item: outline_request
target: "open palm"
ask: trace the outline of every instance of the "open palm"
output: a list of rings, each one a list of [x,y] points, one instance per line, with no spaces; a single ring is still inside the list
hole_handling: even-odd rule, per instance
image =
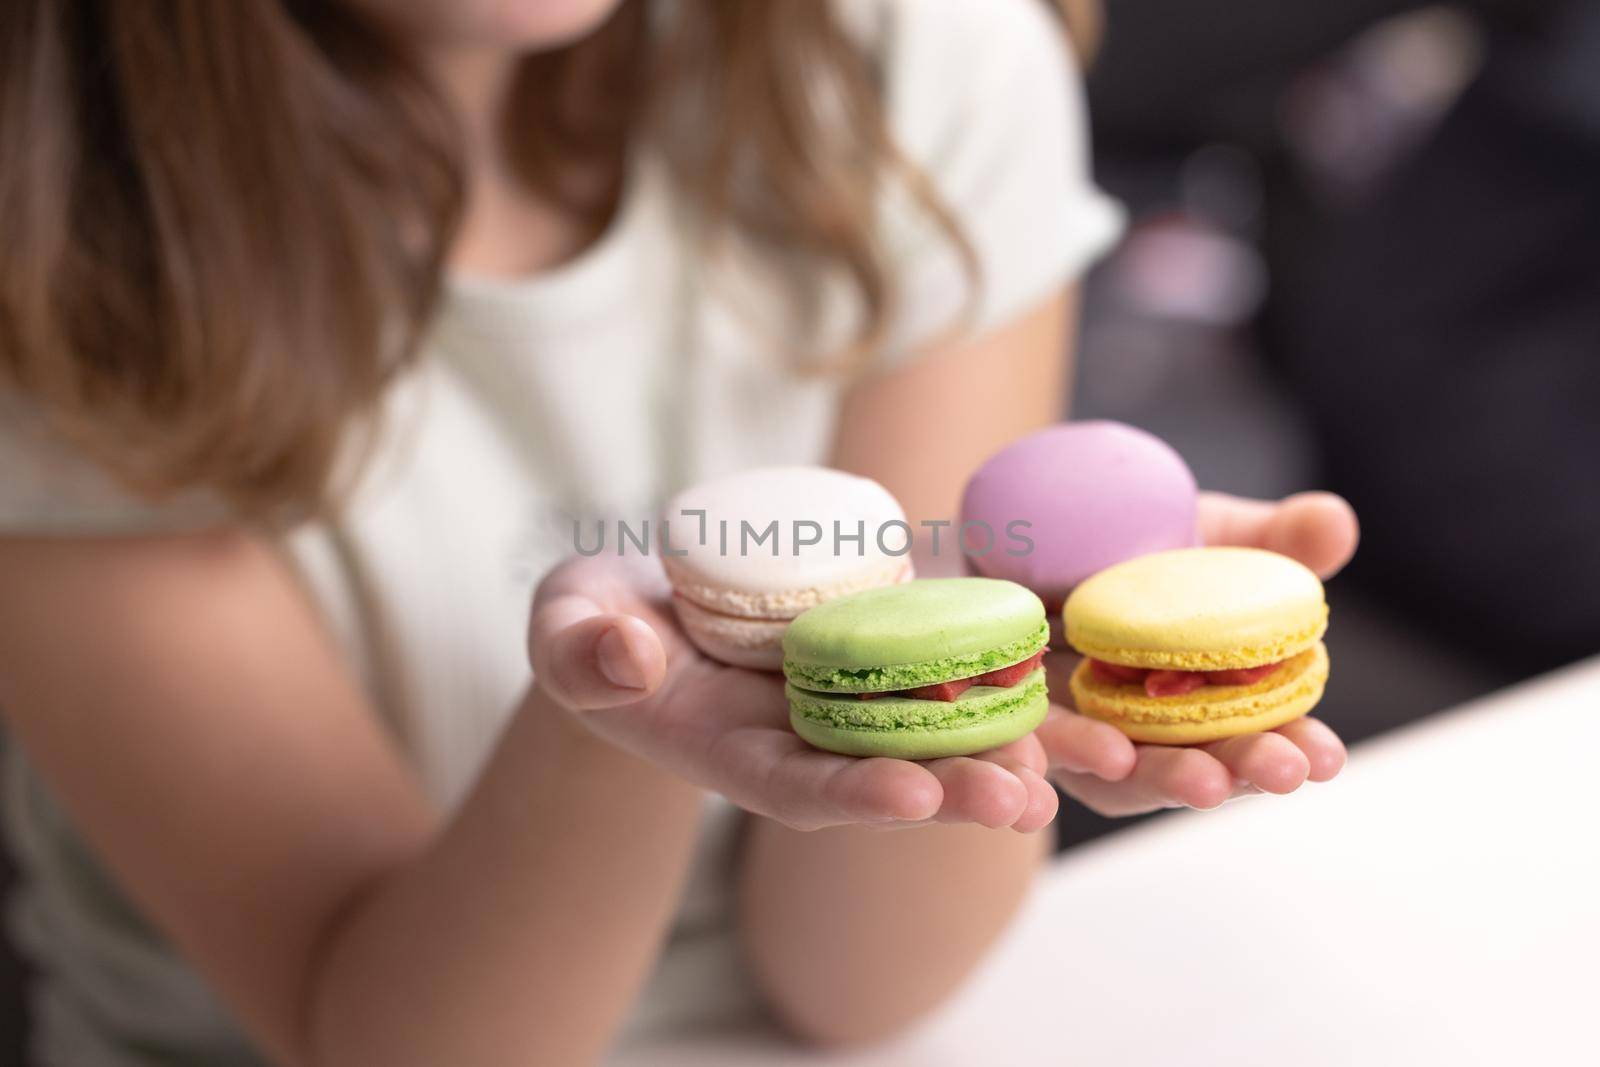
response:
[[[683,636],[670,607],[670,589],[653,557],[572,559],[551,571],[536,592],[530,629],[530,651],[538,683],[553,699],[605,739],[700,786],[720,793],[742,808],[802,829],[857,823],[890,828],[932,821],[968,823],[1030,831],[1045,827],[1055,816],[1058,799],[1045,778],[1048,759],[1036,735],[977,756],[921,761],[840,756],[814,749],[791,731],[780,676],[722,665],[701,655]]]
[[[1331,780],[1345,764],[1346,750],[1335,732],[1310,716],[1274,729],[1192,747],[1135,744],[1111,725],[1082,716],[1070,708],[1069,677],[1078,657],[1055,651],[1046,660],[1048,685],[1055,705],[1036,734],[1048,754],[1053,779],[1070,795],[1101,814],[1121,816],[1170,807],[1213,808],[1232,797],[1256,793],[1288,794],[1306,782]],[[1207,492],[1200,501],[1200,535],[1205,544],[1259,547],[1289,555],[1327,578],[1353,555],[1359,534],[1355,516],[1344,500],[1326,493],[1305,493],[1274,504]]]

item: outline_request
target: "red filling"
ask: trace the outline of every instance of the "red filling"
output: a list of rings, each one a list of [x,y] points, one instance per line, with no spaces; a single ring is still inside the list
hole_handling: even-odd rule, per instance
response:
[[[1108,684],[1142,684],[1147,694],[1153,697],[1181,696],[1208,684],[1231,686],[1253,685],[1282,667],[1282,662],[1246,668],[1204,672],[1165,670],[1152,670],[1109,663],[1090,659],[1090,669],[1097,679]]]
[[[922,699],[952,702],[968,689],[976,685],[1007,687],[1015,685],[1039,667],[1044,653],[1042,649],[1029,658],[976,676],[948,681],[902,690],[856,694],[859,699],[867,700],[888,696],[905,696]]]

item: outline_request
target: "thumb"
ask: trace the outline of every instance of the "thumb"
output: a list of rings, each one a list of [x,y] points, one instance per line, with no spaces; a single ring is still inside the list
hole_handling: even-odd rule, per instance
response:
[[[1202,543],[1210,545],[1232,545],[1263,548],[1295,558],[1326,579],[1336,572],[1354,555],[1359,539],[1359,523],[1351,506],[1339,496],[1324,492],[1301,492],[1278,502],[1249,499],[1208,491],[1200,497],[1199,532]]]
[[[1275,510],[1266,525],[1261,546],[1298,560],[1324,578],[1332,576],[1352,558],[1359,540],[1359,524],[1353,509],[1342,497],[1326,492],[1306,492],[1287,497]]]
[[[666,673],[666,654],[660,638],[645,621],[630,615],[603,611],[598,604],[584,596],[571,594],[557,597],[539,606],[531,618],[528,646],[536,684],[559,703],[573,710],[592,710],[632,703],[657,690]]]

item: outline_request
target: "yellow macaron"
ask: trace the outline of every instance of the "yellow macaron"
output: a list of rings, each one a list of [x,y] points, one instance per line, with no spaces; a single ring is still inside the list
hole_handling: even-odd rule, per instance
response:
[[[1313,572],[1288,557],[1252,548],[1188,548],[1150,554],[1111,567],[1082,582],[1067,600],[1063,612],[1067,642],[1086,657],[1072,676],[1071,688],[1079,712],[1115,725],[1135,741],[1169,744],[1195,744],[1273,728],[1305,715],[1321,698],[1328,673],[1328,656],[1321,640],[1328,620],[1322,584]]]

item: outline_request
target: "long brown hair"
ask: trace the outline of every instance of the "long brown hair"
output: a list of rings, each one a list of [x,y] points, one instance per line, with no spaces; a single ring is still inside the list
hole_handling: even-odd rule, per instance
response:
[[[8,0],[0,6],[0,368],[0,383],[27,395],[72,444],[148,495],[195,487],[220,493],[242,516],[283,518],[326,510],[335,496],[329,477],[349,430],[368,429],[383,389],[413,357],[436,298],[464,201],[454,117],[401,47],[343,5],[322,0],[143,0]],[[883,332],[894,299],[892,276],[871,239],[875,175],[894,170],[970,261],[970,252],[938,198],[896,153],[887,131],[872,63],[835,20],[832,3],[809,0],[684,0],[670,26],[653,27],[648,0],[626,0],[604,26],[577,45],[526,59],[518,76],[516,160],[534,188],[598,231],[616,201],[624,157],[673,106],[691,106],[714,137],[661,144],[684,195],[702,217],[847,275],[864,311],[857,349],[867,352]],[[820,74],[836,85],[845,107],[824,121],[810,92]],[[572,181],[599,172],[610,181]]]

